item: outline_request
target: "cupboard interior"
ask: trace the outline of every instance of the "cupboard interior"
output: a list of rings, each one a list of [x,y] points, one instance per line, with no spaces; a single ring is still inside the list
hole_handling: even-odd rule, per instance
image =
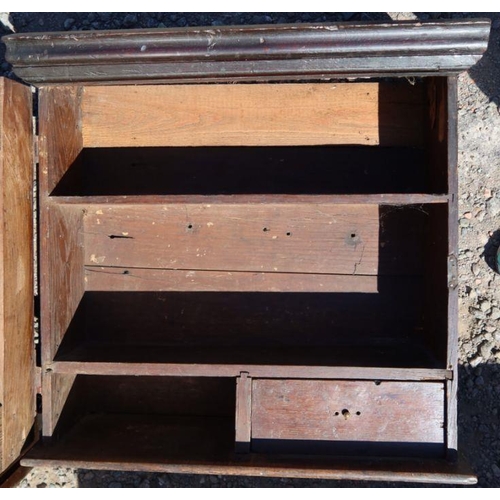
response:
[[[296,381],[255,379],[252,399],[257,403],[261,399],[263,404],[252,418],[253,456],[235,450],[235,441],[239,426],[237,419],[239,404],[235,378],[184,377],[90,376],[78,375],[74,381],[52,440],[30,453],[28,461],[46,460],[48,456],[64,464],[72,461],[107,464],[105,468],[117,463],[126,463],[131,469],[155,463],[159,466],[206,465],[261,466],[259,454],[271,453],[273,461],[280,460],[280,456],[299,455],[304,458],[324,455],[331,457],[327,467],[332,467],[331,456],[348,456],[426,457],[442,458],[444,453],[443,406],[444,396],[443,383],[435,382],[358,382],[366,391],[357,391],[355,381],[319,381],[322,392],[313,381]],[[346,405],[353,410],[352,421],[348,422],[340,414],[338,419],[329,411],[322,417],[338,428],[340,437],[324,440],[322,432],[304,429],[310,419],[322,418],[313,411],[321,413],[328,409],[341,408]],[[373,422],[389,420],[389,426],[397,426],[397,419],[405,415],[407,420],[400,425],[414,427],[397,443],[390,433],[374,426]],[[282,414],[288,406],[281,396],[282,392],[291,402],[291,411],[297,402],[303,405],[304,419]],[[398,400],[407,402],[413,398],[414,402],[406,405],[401,415],[392,415],[389,409],[380,408],[378,403],[383,402],[397,413]],[[299,391],[309,388],[311,408]],[[281,433],[273,423],[275,419],[285,425]],[[275,414],[274,419],[268,420],[263,408]],[[426,433],[426,418],[433,432]],[[331,395],[330,400],[320,396],[320,392]],[[300,427],[292,428],[294,419],[298,420]],[[361,424],[359,435],[351,436]]]
[[[365,225],[341,226],[342,217],[350,217],[353,205],[333,206],[339,228],[321,223],[314,259],[308,261],[305,257],[313,245],[309,231],[314,218],[275,239],[262,230],[265,221],[251,220],[257,229],[242,237],[239,225],[232,222],[235,206],[216,207],[218,211],[228,212],[233,226],[230,234],[224,230],[224,221],[211,217],[213,224],[223,234],[212,239],[204,223],[196,234],[186,228],[185,215],[179,221],[167,209],[152,227],[146,216],[157,208],[144,206],[137,223],[130,222],[136,209],[127,205],[104,209],[90,207],[79,212],[82,218],[90,217],[84,224],[84,246],[77,272],[84,275],[85,289],[57,350],[56,361],[240,364],[343,366],[375,366],[421,368],[446,368],[447,207],[444,203],[412,206],[361,206],[373,215]],[[128,237],[109,238],[110,220],[133,224],[124,228]],[[165,234],[170,244],[175,237],[180,245],[169,254],[166,242],[157,236]],[[181,260],[180,269],[170,269],[170,259]],[[252,219],[252,209],[245,207],[248,217]],[[270,251],[257,252],[267,244]],[[280,213],[287,213],[287,207],[279,207]],[[244,241],[240,248],[232,240]],[[287,280],[291,274],[296,281]]]
[[[49,193],[55,197],[80,196],[290,194],[346,194],[413,193],[442,194],[447,192],[447,161],[436,161],[436,150],[442,146],[442,98],[443,79],[431,78],[411,84],[405,80],[381,82],[271,85],[267,84],[119,87],[81,87],[71,117],[80,128],[77,148],[68,158],[70,163],[49,173]],[[61,103],[55,103],[53,113],[61,112]],[[71,94],[73,90],[63,87],[61,92]]]
[[[250,98],[229,99],[230,106],[222,106],[224,93],[193,99],[210,116],[207,125],[200,110],[179,122],[163,108],[188,91],[162,87],[151,91],[148,120],[134,114],[145,103],[129,92],[148,93],[148,89],[83,88],[75,114],[81,113],[81,137],[71,156],[45,157],[47,169],[41,171],[42,199],[48,214],[44,220],[49,240],[42,245],[41,257],[46,279],[45,330],[51,333],[43,348],[44,366],[65,362],[65,373],[46,373],[53,386],[46,393],[52,403],[44,405],[44,436],[64,436],[78,444],[83,435],[114,434],[118,443],[122,432],[137,419],[137,435],[155,436],[158,418],[166,441],[172,442],[173,454],[202,440],[208,461],[234,450],[234,412],[214,415],[214,429],[197,409],[195,390],[186,401],[187,413],[173,415],[188,431],[176,439],[178,424],[166,425],[162,415],[171,415],[170,409],[158,411],[147,401],[139,417],[133,408],[107,406],[108,395],[148,383],[159,398],[170,377],[126,377],[78,374],[85,363],[148,363],[181,365],[207,365],[211,372],[207,394],[221,390],[228,404],[234,402],[225,384],[235,385],[220,369],[221,365],[326,366],[447,369],[447,309],[448,203],[445,195],[434,203],[415,203],[412,193],[447,194],[447,162],[441,154],[447,143],[442,133],[443,110],[434,90],[444,88],[444,80],[431,79],[411,85],[407,82],[369,83],[366,102],[357,84],[345,84],[341,100],[323,101],[325,87],[293,85],[303,101],[296,112],[283,100],[273,110],[286,116],[275,125],[271,114],[261,129],[253,123],[252,106],[259,102],[258,110],[271,104],[275,86],[238,86],[239,98],[248,91]],[[402,204],[380,205],[365,200],[317,203],[314,195],[408,193]],[[190,430],[189,419],[203,420],[199,436]],[[99,404],[84,395],[92,392],[91,387],[104,396]],[[223,135],[240,121],[247,126],[234,135]],[[284,202],[273,195],[312,195]],[[211,204],[210,195],[232,195],[230,199]],[[226,122],[213,112],[219,105],[230,119]],[[267,195],[250,203],[238,195]],[[53,308],[65,295],[70,297],[65,308]],[[207,139],[204,131],[213,125],[217,133]],[[116,107],[124,103],[124,115],[115,118]],[[324,135],[331,123],[338,127],[334,135]],[[71,408],[76,394],[80,402],[79,413]],[[143,454],[146,462],[156,444],[152,443]],[[188,377],[175,377],[182,388]],[[42,106],[61,106],[62,99]],[[74,422],[84,427],[71,431]],[[310,103],[307,94],[318,94]],[[51,131],[47,122],[40,128]]]

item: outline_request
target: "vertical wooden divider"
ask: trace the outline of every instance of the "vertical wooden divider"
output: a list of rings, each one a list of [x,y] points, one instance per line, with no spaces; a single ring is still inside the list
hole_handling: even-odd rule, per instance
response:
[[[238,453],[246,453],[250,452],[251,436],[251,419],[252,397],[252,380],[246,372],[242,372],[239,378],[237,378],[236,397],[236,409],[235,432],[235,451]]]
[[[42,362],[43,422],[43,436],[51,436],[55,428],[65,402],[74,382],[75,375],[56,375],[44,367],[52,361],[83,296],[84,290],[83,257],[83,233],[82,228],[83,212],[81,208],[59,206],[50,199],[49,195],[64,176],[72,164],[77,161],[82,149],[82,141],[80,111],[81,87],[75,86],[56,86],[39,89],[39,168],[40,190],[40,273]]]

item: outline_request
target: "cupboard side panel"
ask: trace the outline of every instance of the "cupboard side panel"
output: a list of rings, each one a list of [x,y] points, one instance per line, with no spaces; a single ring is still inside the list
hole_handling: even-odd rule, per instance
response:
[[[0,473],[17,460],[33,425],[35,416],[35,394],[34,377],[35,357],[33,334],[34,294],[33,271],[33,215],[32,211],[33,171],[32,95],[30,88],[6,79],[0,79],[0,291]]]
[[[455,262],[458,255],[458,155],[457,104],[458,95],[457,90],[457,77],[448,77],[447,82],[447,126],[448,148],[448,188],[450,197],[448,215],[448,248],[451,261]],[[458,438],[457,433],[458,424],[457,419],[458,357],[458,289],[456,277],[450,281],[448,292],[448,336],[447,367],[455,372],[452,380],[448,382],[447,393],[447,446],[451,459],[456,455]],[[451,266],[455,268],[453,272],[457,273],[456,266]]]

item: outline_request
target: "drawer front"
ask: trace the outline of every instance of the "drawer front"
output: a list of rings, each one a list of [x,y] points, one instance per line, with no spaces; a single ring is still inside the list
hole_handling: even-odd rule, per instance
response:
[[[426,382],[283,380],[257,379],[252,383],[252,451],[265,452],[324,453],[435,456],[444,455],[445,425],[445,395],[444,384],[439,382]]]

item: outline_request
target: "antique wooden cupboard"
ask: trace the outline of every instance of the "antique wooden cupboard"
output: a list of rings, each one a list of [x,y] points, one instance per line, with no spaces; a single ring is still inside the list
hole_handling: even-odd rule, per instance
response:
[[[19,34],[3,37],[16,76],[37,88],[4,78],[0,84],[0,222],[0,468],[7,476],[18,465],[61,465],[91,468],[225,474],[469,483],[476,479],[457,460],[457,84],[456,75],[474,64],[486,49],[490,21],[225,27],[201,29]],[[33,246],[37,254],[40,307],[40,344],[35,348],[33,337]],[[32,182],[35,178],[37,217],[33,218]]]

